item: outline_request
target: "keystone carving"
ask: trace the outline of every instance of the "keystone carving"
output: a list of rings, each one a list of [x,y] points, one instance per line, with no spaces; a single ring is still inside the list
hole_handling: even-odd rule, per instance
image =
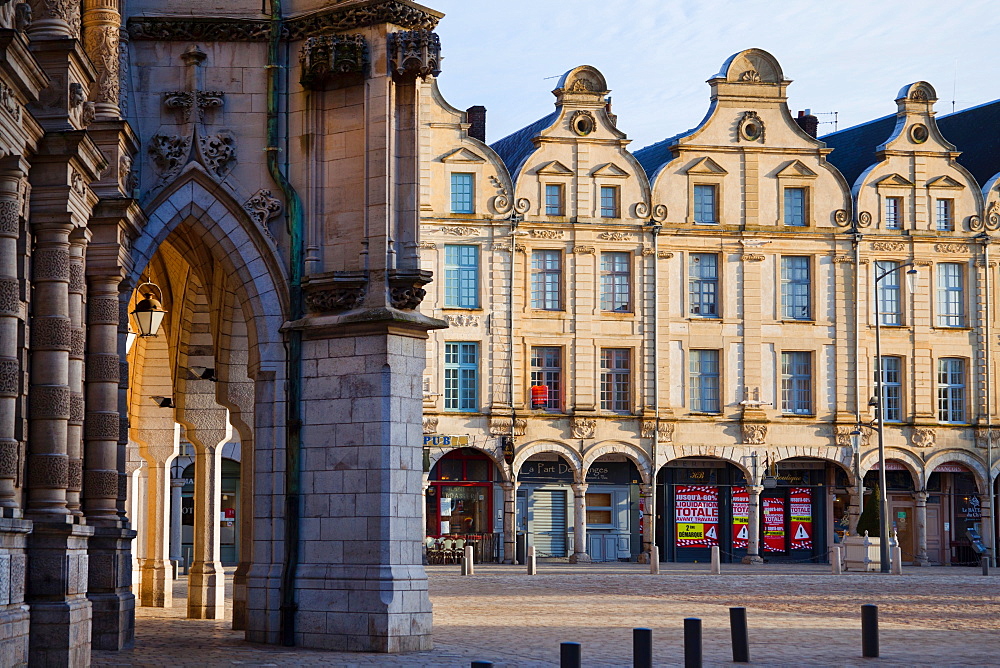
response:
[[[745,444],[765,444],[768,428],[766,424],[752,423],[745,423],[741,425],[742,441]]]
[[[367,44],[361,34],[352,35],[328,35],[308,38],[302,48],[299,58],[301,69],[300,83],[307,88],[316,88],[328,78],[337,74],[362,73],[366,71],[369,60]]]
[[[430,75],[437,76],[440,72],[441,49],[439,36],[431,30],[414,30],[389,33],[388,38],[388,52],[390,63],[390,69],[396,76],[401,77],[409,75],[419,76],[423,79]]]
[[[594,439],[597,423],[596,419],[584,418],[573,418],[571,422],[571,429],[574,438],[585,439]]]

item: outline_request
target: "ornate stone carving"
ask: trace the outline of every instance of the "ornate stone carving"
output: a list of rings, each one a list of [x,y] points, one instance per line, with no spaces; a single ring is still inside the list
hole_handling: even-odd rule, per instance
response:
[[[923,428],[913,428],[911,436],[911,443],[913,447],[922,448],[929,448],[934,446],[935,442],[935,432],[933,429]]]
[[[511,434],[511,418],[507,417],[491,417],[489,424],[489,432],[491,436],[502,436]],[[524,436],[527,423],[525,419],[518,418],[514,422],[513,436]]]
[[[18,280],[14,278],[0,278],[0,315],[17,316],[20,312],[20,297]]]
[[[86,414],[85,423],[85,439],[89,441],[92,440],[98,440],[117,441],[119,436],[120,420],[119,414],[104,412],[100,413],[96,412],[90,412]]]
[[[405,310],[416,309],[426,295],[423,285],[429,282],[429,275],[425,281],[422,277],[410,276],[398,276],[389,278],[389,292],[390,302],[394,308]]]
[[[65,488],[68,484],[68,458],[64,455],[52,455],[30,454],[28,458],[28,474],[29,486],[43,488]]]
[[[119,18],[117,12],[108,12],[102,24],[94,25],[88,25],[84,35],[84,44],[86,52],[97,67],[96,101],[117,105],[120,91],[120,63],[119,40],[120,35]]]
[[[978,232],[983,230],[985,226],[982,218],[978,215],[974,215],[969,217],[969,226],[970,230]]]
[[[68,250],[64,248],[42,248],[36,250],[32,258],[33,279],[40,280],[69,281],[70,277],[69,257]]]
[[[369,58],[367,44],[363,36],[359,34],[351,35],[331,35],[311,37],[306,40],[300,52],[299,59],[301,66],[300,83],[305,87],[313,89],[329,77],[337,74],[354,73],[364,74],[367,69]]]
[[[563,238],[564,232],[560,230],[538,229],[534,229],[529,231],[531,237],[541,239],[558,239]]]
[[[738,124],[737,141],[744,140],[744,141],[765,143],[765,127],[763,122],[756,111],[744,111],[742,116]]]
[[[17,359],[7,358],[0,358],[0,396],[5,397],[14,397],[18,396],[20,372],[20,366]]]
[[[745,444],[765,444],[768,428],[767,424],[755,423],[745,423],[741,424],[742,442]]]
[[[633,207],[634,214],[636,218],[646,218],[649,214],[649,206],[644,202],[637,202]]]
[[[987,230],[995,231],[995,230],[1000,229],[1000,202],[994,200],[989,206],[987,211],[986,220],[984,224]]]
[[[71,328],[69,319],[64,317],[34,317],[31,322],[31,338],[32,346],[37,349],[62,350],[69,351],[71,343]]]
[[[442,227],[440,231],[443,234],[453,236],[478,236],[481,232],[479,228],[464,226],[456,226],[454,227]]]
[[[335,289],[319,290],[308,293],[305,298],[307,307],[313,312],[335,312],[353,309],[360,306],[365,296],[365,286],[344,286]]]
[[[113,353],[92,353],[87,356],[86,361],[86,378],[87,382],[112,382],[116,384],[120,381],[120,359],[118,355]]]
[[[33,385],[29,390],[28,397],[31,417],[41,419],[68,419],[70,415],[70,389],[65,386],[43,385]]]
[[[759,73],[754,69],[748,69],[740,74],[739,79],[740,82],[758,83],[762,81]]]
[[[627,232],[611,231],[607,231],[598,235],[599,238],[604,240],[619,241],[631,241],[633,238],[632,234]]]
[[[271,220],[281,214],[283,207],[282,202],[278,199],[271,196],[271,191],[268,189],[261,188],[243,204],[243,209],[247,212],[250,217],[266,235],[273,240],[273,238],[267,224]]]
[[[86,96],[83,85],[77,82],[71,82],[69,85],[69,105],[71,109],[82,105],[86,101]]]
[[[436,417],[424,417],[422,426],[423,434],[433,434],[437,433],[438,421],[440,420]]]
[[[835,255],[833,258],[833,263],[837,264],[842,263],[853,263],[853,257],[846,255]]]
[[[20,446],[19,442],[13,439],[0,439],[0,477],[5,478],[14,478],[18,477],[20,457]]]
[[[20,203],[16,200],[5,199],[0,201],[0,236],[18,238],[20,230]]]
[[[183,122],[200,122],[204,121],[206,110],[220,108],[224,105],[225,92],[221,91],[196,91],[171,91],[163,94],[163,104],[167,109],[181,110]]]
[[[503,214],[507,213],[511,207],[511,202],[509,193],[507,189],[496,176],[490,175],[489,179],[492,186],[496,189],[498,194],[493,197],[492,202],[492,206],[498,213]]]
[[[110,296],[107,297],[101,296],[89,298],[87,305],[87,320],[89,324],[119,324],[119,301],[116,297]]]
[[[163,180],[167,179],[180,170],[186,160],[190,148],[191,138],[174,135],[157,134],[151,138],[149,146],[149,153],[160,172]]]
[[[580,136],[586,136],[592,133],[597,127],[597,122],[592,112],[588,110],[577,110],[572,115],[570,121],[570,127],[574,133]],[[569,92],[584,92],[576,89],[581,86],[588,91],[593,84],[586,79],[580,78],[573,82]]]
[[[79,360],[84,358],[86,338],[85,331],[83,328],[72,328],[71,331],[70,358]]]
[[[574,438],[585,439],[592,439],[595,435],[597,423],[596,419],[586,418],[573,418],[571,421],[571,430]]]
[[[431,30],[412,30],[389,33],[388,38],[388,53],[390,69],[395,75],[400,77],[408,75],[418,76],[424,79],[430,75],[436,76],[440,73],[441,49],[439,36]]]
[[[9,114],[13,121],[20,122],[21,118],[22,108],[15,95],[12,89],[4,83],[0,82],[0,109]]]
[[[660,421],[658,425],[656,420],[644,420],[641,425],[641,434],[643,438],[653,438],[655,433],[658,442],[664,443],[668,443],[672,442],[675,427],[675,423]]]
[[[666,205],[662,204],[658,204],[653,207],[652,216],[653,219],[659,222],[662,222],[666,220],[668,213],[668,209]]]
[[[983,449],[988,449],[991,440],[993,447],[997,447],[998,441],[1000,441],[1000,429],[994,428],[977,428],[975,431],[975,440],[976,446]]]
[[[847,210],[843,209],[839,209],[834,212],[834,223],[840,226],[847,226],[850,222],[850,216]]]
[[[758,253],[743,253],[740,260],[748,262],[760,262],[765,260],[765,255]]]
[[[434,242],[430,242],[422,241],[417,244],[418,248],[422,249],[431,250],[436,250],[438,245]]]
[[[514,208],[517,213],[523,214],[527,212],[530,208],[530,200],[527,198],[518,198],[514,204]]]
[[[852,433],[856,427],[843,425],[835,425],[833,428],[833,434],[836,444],[841,447],[853,448]],[[869,446],[871,435],[871,430],[862,428],[860,431],[861,433],[862,447],[866,448]]]
[[[901,242],[886,242],[878,241],[871,243],[871,250],[875,251],[890,252],[900,252],[906,249],[906,245]]]
[[[596,247],[588,245],[579,245],[573,247],[573,253],[578,254],[592,254],[596,255]]]
[[[77,260],[71,263],[69,267],[69,292],[77,294],[85,294],[86,290],[86,285],[84,269],[82,261]]]
[[[68,460],[68,474],[67,489],[74,491],[82,491],[83,463],[82,459],[74,458]]]
[[[934,246],[935,251],[939,253],[954,253],[969,252],[969,246],[961,243],[939,243]]]
[[[442,317],[450,326],[478,327],[480,324],[480,316],[468,314],[446,314]]]
[[[661,250],[657,252],[657,257],[660,259],[669,259],[674,257],[674,254],[671,252]]]
[[[376,4],[344,7],[335,6],[330,9],[287,21],[282,38],[291,41],[305,39],[316,35],[350,31],[363,27],[386,23],[397,25],[410,30],[433,30],[438,24],[439,16],[421,8],[399,2],[381,2]],[[129,20],[128,27],[130,38],[140,40],[221,42],[230,41],[267,41],[270,35],[270,23],[266,20],[202,19],[198,20],[149,17],[136,17]]]
[[[858,215],[857,223],[859,227],[869,227],[872,223],[872,214],[867,211],[861,211]]]
[[[101,470],[85,470],[83,474],[83,482],[84,496],[87,498],[115,498],[118,496],[119,476],[117,471]]]
[[[82,393],[71,392],[70,399],[70,412],[69,423],[72,424],[81,425],[84,423],[85,413],[85,399]]]
[[[222,131],[214,135],[199,136],[199,142],[204,164],[222,180],[229,173],[236,158],[235,136],[230,131]]]

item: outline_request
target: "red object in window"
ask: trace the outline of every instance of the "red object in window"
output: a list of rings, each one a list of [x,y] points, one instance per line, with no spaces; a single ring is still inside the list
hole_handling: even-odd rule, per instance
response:
[[[543,385],[535,385],[530,388],[531,394],[531,404],[532,408],[545,408],[548,403],[548,387]]]

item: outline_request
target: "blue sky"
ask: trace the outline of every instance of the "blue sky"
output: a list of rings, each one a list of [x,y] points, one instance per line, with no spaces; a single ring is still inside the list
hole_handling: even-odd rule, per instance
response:
[[[788,90],[791,113],[808,107],[821,119],[820,134],[833,132],[832,117],[821,112],[839,112],[839,130],[895,112],[894,96],[903,85],[920,79],[930,82],[939,93],[938,114],[959,110],[1000,98],[1000,78],[994,65],[1000,26],[997,10],[984,1],[946,2],[883,0],[796,1],[774,2],[624,0],[425,0],[427,5],[447,14],[437,29],[442,38],[443,70],[438,82],[447,100],[457,108],[486,105],[488,141],[492,142],[551,112],[554,99],[550,92],[560,74],[579,64],[596,66],[608,81],[619,126],[633,141],[634,150],[697,125],[708,107],[709,86],[705,83],[731,54],[751,46],[769,51],[780,61],[786,78],[794,80]]]

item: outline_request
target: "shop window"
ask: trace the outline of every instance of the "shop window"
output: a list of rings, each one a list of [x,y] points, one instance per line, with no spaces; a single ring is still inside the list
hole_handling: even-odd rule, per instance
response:
[[[451,212],[469,214],[474,213],[474,175],[471,173],[463,173],[455,172],[451,174]]]
[[[784,222],[786,226],[806,226],[806,189],[801,187],[789,187],[784,189]]]
[[[564,186],[561,184],[547,184],[545,187],[545,214],[551,216],[564,216]]]
[[[882,325],[902,325],[902,307],[900,277],[901,271],[897,271],[900,265],[899,261],[876,261],[876,276],[884,275],[877,288],[879,318]]]
[[[965,360],[960,358],[940,358],[938,364],[938,418],[940,422],[951,423],[965,423],[965,395],[966,391],[965,370]]]
[[[602,311],[621,312],[631,312],[630,289],[630,254],[626,252],[603,252],[601,256],[601,271],[600,275],[601,293],[601,307]]]
[[[961,327],[964,323],[964,290],[962,265],[958,263],[941,263],[936,266],[937,282],[937,294],[938,326],[945,327]]]
[[[588,526],[613,526],[613,498],[611,493],[599,492],[601,493],[588,493],[585,495],[586,509],[586,522]]]
[[[811,372],[811,352],[783,352],[781,357],[782,385],[782,412],[786,414],[799,415],[808,415],[813,414],[811,385],[812,381]]]
[[[782,318],[793,320],[809,320],[811,316],[811,303],[810,258],[803,256],[782,256],[781,261],[781,300]]]
[[[691,253],[689,257],[689,307],[691,316],[715,318],[719,317],[718,290],[719,285],[718,266],[718,255],[711,253]]]
[[[479,272],[479,247],[475,245],[455,245],[447,244],[445,248],[445,295],[444,306],[450,308],[479,308],[478,290]]]
[[[562,310],[561,297],[562,257],[561,251],[555,250],[537,250],[532,252],[531,272],[531,308],[542,310]]]

